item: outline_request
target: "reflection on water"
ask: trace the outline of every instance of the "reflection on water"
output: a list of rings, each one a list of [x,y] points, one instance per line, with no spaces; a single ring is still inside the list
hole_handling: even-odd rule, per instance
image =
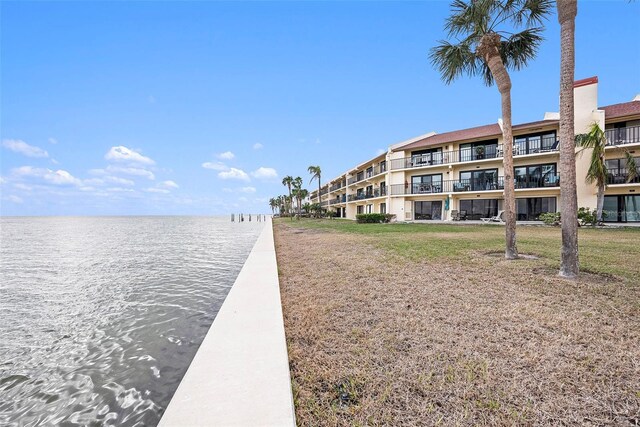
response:
[[[76,218],[0,218],[0,425],[70,424],[75,425],[155,425],[159,420],[262,228],[263,223],[231,223],[228,218],[172,217],[80,217]]]

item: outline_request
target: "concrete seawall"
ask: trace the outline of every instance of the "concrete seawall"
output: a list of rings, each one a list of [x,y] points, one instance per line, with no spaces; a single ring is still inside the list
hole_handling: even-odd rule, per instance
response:
[[[159,425],[163,427],[176,426],[296,426],[281,305],[272,223],[268,219],[241,271],[164,414]]]

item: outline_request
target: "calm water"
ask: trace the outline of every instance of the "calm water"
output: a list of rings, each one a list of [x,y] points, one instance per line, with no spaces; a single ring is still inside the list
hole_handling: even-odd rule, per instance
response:
[[[0,425],[155,425],[159,420],[251,249],[264,223],[232,223],[226,218],[169,217],[80,217],[76,218],[0,218]]]

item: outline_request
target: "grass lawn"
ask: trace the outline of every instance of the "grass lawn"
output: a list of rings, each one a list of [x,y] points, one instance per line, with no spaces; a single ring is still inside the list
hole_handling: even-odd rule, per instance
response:
[[[475,253],[504,252],[504,227],[497,225],[435,224],[415,223],[373,224],[360,224],[350,220],[317,220],[309,219],[293,220],[281,218],[275,222],[295,227],[330,230],[338,232],[362,234],[375,238],[374,245],[411,260],[430,259],[453,259],[462,260],[466,257],[473,257]],[[632,281],[640,281],[640,228],[597,228],[584,227],[579,229],[579,241],[581,269],[586,272],[613,275]],[[542,263],[550,269],[559,269],[561,236],[559,227],[534,226],[518,226],[517,231],[519,253],[535,255],[541,258]]]
[[[277,219],[274,224],[283,307],[297,420],[301,426],[418,425],[635,425],[640,424],[640,229],[581,229],[579,234],[582,275],[576,282],[557,278],[560,248],[560,228],[525,226],[517,228],[519,252],[537,256],[533,259],[503,260],[504,227],[488,225],[411,224],[360,224],[343,220]]]

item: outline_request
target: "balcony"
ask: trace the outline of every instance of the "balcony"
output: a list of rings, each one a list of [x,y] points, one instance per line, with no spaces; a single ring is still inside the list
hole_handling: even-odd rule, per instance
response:
[[[341,182],[334,184],[331,187],[330,185],[329,191],[334,192],[332,191],[336,191],[342,188],[346,185],[346,183],[345,181],[341,181]]]
[[[321,188],[320,190],[320,194],[321,196],[327,194],[329,191],[328,187],[324,186],[326,187]]]
[[[640,126],[633,126],[629,127],[626,127],[614,129],[609,129],[605,130],[605,134],[607,141],[607,145],[623,145],[627,144],[640,143]]]
[[[329,200],[329,205],[333,205],[341,203],[345,203],[347,199],[346,194],[345,196],[344,194],[339,197],[333,198]]]
[[[363,200],[377,197],[386,196],[387,194],[387,186],[383,187],[379,187],[374,189],[370,192],[362,192],[357,194],[353,194],[348,196],[347,200],[351,202],[354,201]]]
[[[391,160],[390,170],[393,170],[426,167],[430,166],[445,165],[456,163],[472,162],[482,160],[503,158],[504,147],[501,143],[500,145],[488,145],[479,150],[480,147],[430,153],[399,159],[395,159]],[[544,138],[536,140],[529,140],[528,143],[514,143],[513,148],[513,155],[516,156],[553,152],[558,150],[558,140],[555,137],[551,138]]]
[[[628,181],[628,176],[627,169],[619,169],[608,169],[607,183],[608,185],[623,184],[636,184],[640,183],[640,170],[637,171],[636,176],[632,179]]]
[[[415,195],[444,193],[488,191],[504,190],[504,177],[498,177],[494,180],[480,179],[470,179],[448,180],[430,183],[408,184],[390,185],[390,195]],[[559,187],[559,175],[549,175],[544,177],[527,176],[522,179],[515,180],[515,189],[525,189],[555,187]]]
[[[382,162],[372,168],[366,170],[366,171],[358,173],[358,175],[350,178],[347,180],[347,184],[350,185],[364,180],[369,179],[386,172],[387,170],[386,162]]]

